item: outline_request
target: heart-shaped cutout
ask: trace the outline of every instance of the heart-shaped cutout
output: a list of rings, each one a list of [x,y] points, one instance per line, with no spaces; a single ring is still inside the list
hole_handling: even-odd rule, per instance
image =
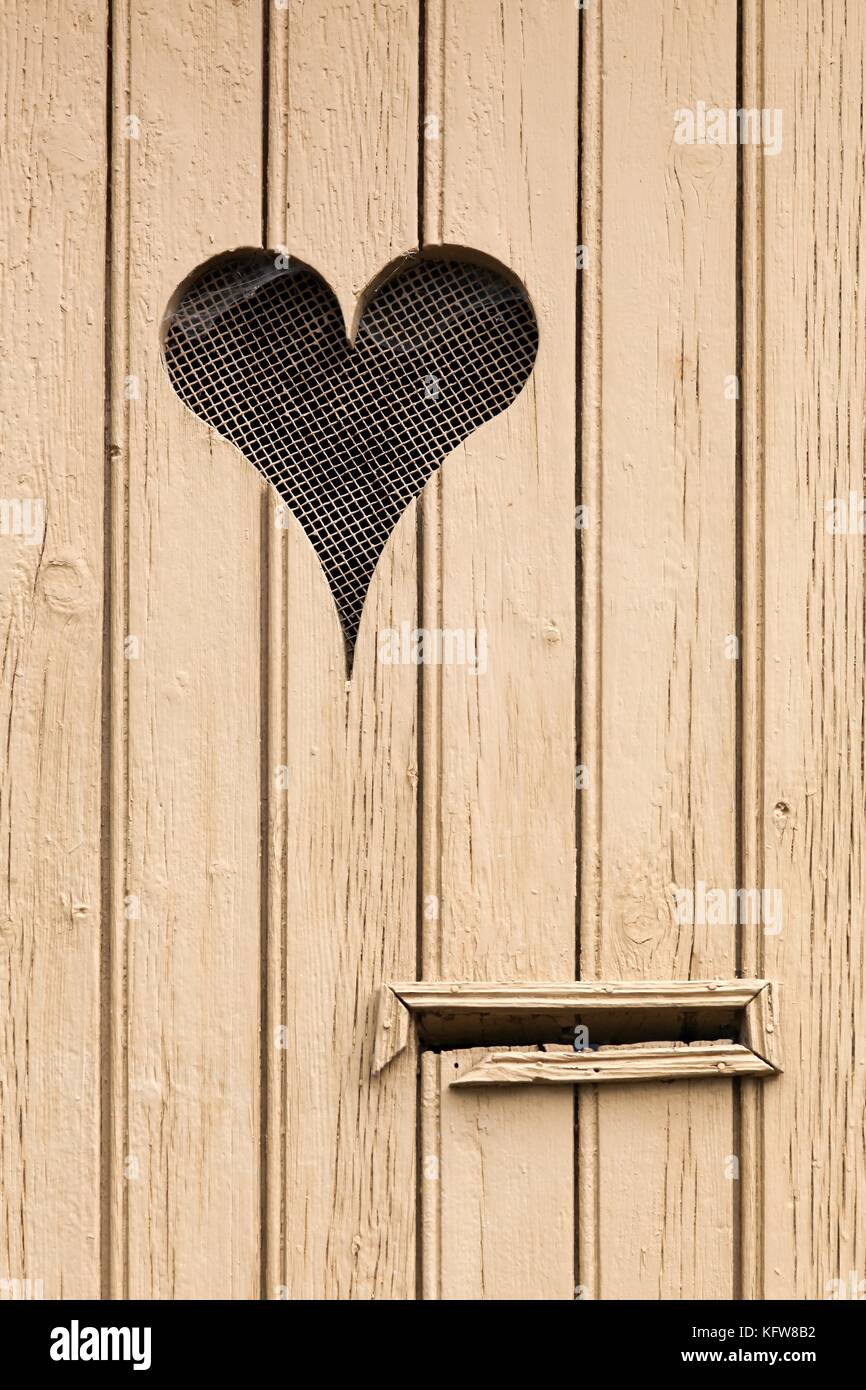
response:
[[[404,258],[378,284],[366,303],[352,346],[347,340],[342,313],[334,292],[312,268],[274,253],[241,251],[209,263],[185,286],[166,323],[165,362],[175,391],[193,411],[237,447],[275,488],[304,529],[318,555],[335,600],[351,661],[365,597],[379,557],[397,521],[447,455],[476,428],[512,404],[531,373],[538,345],[537,322],[525,291],[504,268],[439,253]]]

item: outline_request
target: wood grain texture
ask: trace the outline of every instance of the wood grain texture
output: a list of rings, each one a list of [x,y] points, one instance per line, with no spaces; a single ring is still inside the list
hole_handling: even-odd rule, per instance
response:
[[[15,1285],[50,1297],[432,1299],[701,1298],[824,1298],[866,1272],[865,850],[866,560],[857,512],[847,533],[827,530],[827,504],[864,495],[866,333],[863,127],[866,14],[849,0],[602,0],[452,0],[68,0],[62,7],[13,0],[0,12],[0,289],[6,350],[0,407],[0,1299]],[[420,239],[492,255],[523,279],[542,334],[535,373],[515,405],[460,446],[402,519],[376,568],[349,680],[334,601],[308,540],[243,458],[179,404],[160,360],[162,318],[179,282],[219,251],[265,245],[309,262],[334,285],[351,334],[372,281]],[[782,113],[781,152],[742,148],[739,267],[736,149],[675,143],[677,109],[737,105],[738,22],[743,105]],[[378,665],[377,632],[404,622],[486,633],[487,667]],[[780,890],[782,932],[678,922],[673,887]],[[629,1045],[580,1054],[558,1048],[577,1015]],[[557,1040],[545,1051],[514,1050],[520,1022]],[[574,1084],[579,1083],[577,1266],[575,1270]],[[580,761],[580,875],[575,883],[575,761]],[[635,1044],[637,1037],[737,1038],[739,1042]],[[730,378],[740,369],[740,474]],[[689,1032],[646,1032],[689,1011]],[[574,272],[581,241],[579,372]],[[574,502],[589,509],[576,558]]]
[[[272,151],[270,184],[274,201],[279,196],[282,211],[273,227],[291,254],[315,267],[336,291],[348,325],[357,323],[363,292],[393,259],[417,247],[418,77],[419,0],[294,0],[272,16]]]
[[[416,1055],[414,1030],[405,1049],[377,1076],[373,1070],[377,996],[384,982],[415,973],[416,907],[417,670],[410,666],[377,665],[377,631],[417,620],[416,507],[411,506],[385,548],[368,594],[349,684],[337,612],[317,559],[301,528],[290,518],[282,532],[269,520],[270,803],[268,853],[268,1032],[284,1026],[287,1043],[268,1065],[266,1295],[293,1298],[410,1298],[415,1292],[415,1193]],[[414,248],[417,223],[418,11],[416,0],[370,5],[359,0],[303,0],[271,18],[268,240],[320,269],[337,291],[349,327],[364,287],[395,255]],[[280,763],[289,769],[287,790],[274,791],[273,770]]]
[[[596,983],[588,980],[569,983],[498,984],[463,981],[396,983],[391,986],[393,992],[413,1011],[446,1010],[453,1014],[497,1011],[514,1012],[535,1009],[605,1011],[652,1009],[673,1010],[686,1008],[727,1010],[744,1009],[767,984],[762,980],[735,979],[726,981],[627,981]]]
[[[12,5],[0,11],[0,79],[4,93],[0,123],[0,278],[4,351],[0,388],[0,648],[0,1118],[0,1297],[16,1282],[33,1297],[98,1297],[100,1286],[100,821],[102,664],[104,413],[104,327],[106,4],[71,1],[62,7]]]
[[[228,5],[212,0],[152,4],[133,1],[116,16],[114,98],[112,441],[115,543],[112,661],[123,672],[115,703],[114,885],[112,964],[115,984],[114,1075],[112,1293],[134,1297],[255,1297],[259,1287],[259,991],[260,480],[241,455],[191,414],[173,393],[161,357],[160,323],[178,284],[208,257],[231,247],[259,244],[261,211],[261,7],[254,0]],[[139,645],[125,651],[127,634]]]
[[[428,92],[440,92],[439,139],[424,140],[432,162],[425,170],[425,235],[428,241],[470,246],[497,258],[523,280],[539,320],[540,342],[534,373],[515,404],[470,437],[446,462],[424,521],[424,545],[432,535],[439,571],[422,597],[425,625],[486,630],[489,656],[485,675],[459,667],[438,667],[435,735],[425,710],[425,738],[435,738],[441,750],[434,781],[425,773],[425,818],[438,821],[438,861],[425,864],[425,891],[439,900],[439,915],[425,930],[441,939],[439,977],[487,980],[574,978],[574,800],[575,657],[574,410],[575,342],[574,274],[577,53],[577,11],[565,0],[544,7],[487,0],[461,7],[428,3]]]
[[[458,667],[430,668],[422,686],[423,970],[445,980],[572,980],[575,972],[574,672],[575,310],[574,289],[578,41],[576,8],[566,0],[541,7],[521,0],[504,8],[495,0],[458,6],[427,0],[425,45],[424,240],[468,246],[493,256],[522,278],[539,322],[540,346],[533,375],[514,406],[470,437],[448,460],[422,502],[422,610],[424,626],[484,630],[490,655],[484,675]],[[503,1110],[464,1108],[459,1146],[479,1162],[465,1177],[465,1197],[443,1194],[440,1276],[425,1283],[425,1298],[536,1296],[527,1272],[543,1246],[547,1298],[573,1298],[573,1121],[570,1098],[523,1109],[509,1099]],[[506,1221],[507,1172],[529,1172],[540,1144],[557,1157],[546,1178],[525,1188],[525,1218],[532,1231],[523,1255],[515,1257],[520,1222],[500,1238],[496,1228]],[[457,1232],[464,1201],[472,1206],[471,1222],[487,1232],[474,1255]],[[501,1166],[504,1185],[478,1186],[489,1164]],[[451,1102],[443,1099],[443,1174]]]
[[[775,1022],[767,1006],[769,994],[765,981],[731,981],[627,982],[594,984],[583,981],[572,984],[490,985],[467,982],[424,982],[396,985],[383,992],[388,1006],[380,1011],[381,1024],[376,1028],[383,1055],[388,1055],[399,1036],[388,995],[410,1009],[422,1046],[453,1049],[464,1047],[573,1042],[578,1025],[586,1030],[585,1042],[591,1045],[675,1040],[688,1042],[720,1038],[745,1042],[747,1031],[761,1043],[753,1049],[765,1055],[774,1036]]]
[[[768,984],[753,997],[744,1010],[742,1041],[747,1047],[765,1059],[778,1071],[782,1071],[783,1051],[776,1000],[777,988]]]
[[[779,986],[779,1009],[785,1045],[785,1074],[778,1085],[750,1099],[745,1113],[743,1293],[746,1298],[832,1298],[834,1280],[862,1279],[866,1262],[866,1179],[862,1159],[866,1126],[866,1069],[861,1042],[866,1005],[864,821],[864,545],[857,505],[864,492],[866,317],[862,269],[866,247],[862,121],[866,19],[863,8],[833,0],[820,7],[758,0],[747,7],[748,61],[744,71],[748,101],[782,112],[782,149],[774,158],[752,156],[747,166],[745,220],[747,449],[745,612],[754,637],[749,653],[744,802],[753,876],[783,893],[783,931],[775,935],[748,934],[743,941],[746,968],[762,963]],[[829,532],[827,503],[855,498],[854,532]]]
[[[378,1073],[394,1059],[409,1043],[413,1018],[393,990],[384,985],[378,991],[375,1008],[374,1035],[374,1044],[372,1066],[374,1073]]]
[[[458,1088],[451,1084],[484,1059],[484,1050],[473,1049],[422,1055],[422,1092],[425,1101],[424,1152],[422,1177],[425,1211],[425,1299],[464,1300],[565,1300],[575,1297],[572,1281],[573,1208],[561,1174],[571,1175],[573,1100],[570,1088]]]
[[[694,1078],[717,1079],[735,1075],[773,1075],[772,1066],[745,1046],[731,1041],[646,1046],[639,1044],[603,1047],[594,1052],[552,1051],[496,1051],[485,1054],[478,1063],[450,1084],[458,1087],[527,1085],[536,1086],[663,1082]]]
[[[582,532],[584,579],[581,758],[590,779],[582,810],[581,974],[584,978],[669,977],[736,973],[736,929],[679,925],[671,887],[736,886],[735,791],[736,664],[726,654],[725,639],[736,630],[735,403],[725,398],[725,378],[736,371],[736,149],[674,143],[674,111],[698,102],[736,107],[736,3],[718,0],[688,11],[674,1],[612,0],[585,12],[583,239],[588,249],[584,275],[583,502],[589,508],[589,529]],[[582,1283],[593,1297],[728,1297],[732,1291],[734,1190],[724,1171],[734,1138],[731,1090],[719,1086],[709,1094],[682,1082],[677,1096],[649,1088],[580,1099]],[[700,1182],[683,1181],[673,1202],[664,1184],[691,1170]]]

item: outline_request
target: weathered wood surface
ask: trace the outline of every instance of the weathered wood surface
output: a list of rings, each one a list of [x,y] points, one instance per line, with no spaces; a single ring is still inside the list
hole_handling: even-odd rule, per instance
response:
[[[859,506],[864,492],[866,317],[863,310],[866,175],[862,158],[864,74],[859,58],[866,44],[866,11],[837,0],[816,8],[804,0],[750,0],[746,7],[745,101],[782,114],[782,149],[773,159],[749,151],[745,171],[745,369],[744,630],[751,634],[745,671],[744,832],[749,877],[782,892],[783,930],[744,935],[743,965],[777,980],[786,1074],[779,1086],[747,1092],[743,1120],[743,1294],[749,1298],[823,1299],[866,1269],[866,1170],[862,1161],[866,1128],[866,1074],[861,1043],[866,1007],[866,859],[864,855],[864,562]],[[845,502],[844,529],[832,532],[833,498]]]
[[[772,1075],[772,1066],[742,1044],[722,1041],[650,1047],[637,1045],[603,1047],[590,1053],[501,1051],[487,1053],[479,1063],[451,1084],[459,1087],[480,1086],[538,1085],[542,1086],[662,1082],[693,1078],[724,1079],[736,1075]]]
[[[585,10],[582,239],[587,248],[583,279],[582,501],[589,509],[583,544],[582,761],[588,782],[581,796],[581,977],[604,979],[733,976],[737,965],[735,928],[682,925],[675,917],[672,888],[737,885],[735,746],[737,667],[725,644],[736,631],[736,403],[726,398],[726,378],[736,371],[736,149],[674,143],[674,112],[702,100],[736,107],[737,11],[735,0],[683,7],[675,0],[606,0]],[[725,1174],[733,1136],[733,1090],[680,1083],[677,1087],[625,1089],[580,1097],[580,1283],[592,1298],[728,1298],[733,1290],[736,1187]]]
[[[540,341],[534,373],[515,405],[471,436],[449,459],[423,499],[421,523],[423,625],[485,631],[488,656],[484,674],[459,667],[428,667],[422,684],[422,967],[427,978],[477,980],[572,980],[575,972],[575,289],[578,27],[576,6],[563,0],[541,7],[532,0],[477,0],[460,6],[427,0],[423,231],[427,242],[466,245],[496,258],[522,278],[538,318]],[[468,1227],[461,1234],[456,1211],[443,1211],[445,1253],[436,1279],[425,1278],[424,1297],[500,1296],[525,1284],[532,1253],[544,1248],[546,1298],[573,1298],[573,1241],[567,1236],[574,1210],[572,1097],[552,1094],[507,1107],[507,1116],[482,1109],[488,1133],[466,1118],[466,1193],[441,1199],[468,1203],[488,1231],[482,1280]],[[499,1241],[495,1228],[513,1220],[505,1204],[510,1188],[482,1182],[485,1158],[522,1171],[545,1149],[548,1178],[525,1189],[525,1219],[535,1232],[515,1264],[518,1228]],[[438,1198],[424,1164],[431,1155],[423,1140],[422,1197],[435,1208]]]
[[[109,651],[113,669],[111,849],[111,1145],[105,1157],[113,1205],[110,1287],[114,1295],[136,1297],[255,1297],[259,1290],[259,1028],[260,998],[259,900],[261,485],[252,468],[179,402],[161,360],[161,321],[178,284],[216,251],[259,242],[261,219],[261,7],[253,1],[183,0],[169,5],[133,0],[117,12],[113,37],[111,313],[112,620]]]
[[[768,983],[759,979],[735,979],[731,980],[631,981],[512,984],[476,983],[472,981],[450,981],[395,983],[390,988],[407,1006],[416,1011],[443,1010],[455,1013],[486,1011],[512,1012],[527,1009],[586,1009],[591,1011],[634,1009],[744,1009]]]
[[[424,1299],[467,1300],[542,1300],[574,1298],[570,1284],[574,1238],[572,1204],[563,1190],[562,1173],[572,1146],[558,1143],[559,1133],[571,1127],[574,1100],[569,1088],[459,1088],[451,1084],[483,1059],[484,1051],[474,1050],[422,1054],[422,1144],[424,1155],[422,1198],[424,1203],[423,1290]]]
[[[104,273],[107,171],[105,121],[107,4],[71,0],[62,7],[5,5],[0,13],[0,308],[3,364],[0,373],[0,651],[0,1282],[0,1297],[15,1287],[34,1296],[96,1298],[101,1285],[100,1088],[104,1060],[100,1000],[103,912],[101,878],[104,410]]]
[[[371,587],[357,642],[351,685],[347,685],[343,641],[333,601],[310,544],[294,519],[280,530],[272,498],[268,521],[269,825],[267,847],[268,914],[266,1295],[293,1298],[405,1298],[415,1296],[416,1035],[387,1067],[373,1074],[377,991],[388,979],[414,974],[416,961],[416,845],[418,674],[414,666],[378,665],[376,633],[406,620],[417,625],[416,506],[410,506],[387,545]],[[317,268],[336,289],[349,329],[364,289],[385,264],[417,245],[418,75],[418,1],[304,0],[270,17],[268,241]],[[288,769],[282,788],[274,780],[279,765]],[[274,1048],[275,1030],[283,1027],[283,1048]]]
[[[606,1],[579,10],[572,0],[288,0],[138,0],[42,6],[11,0],[0,17],[0,67],[5,79],[0,179],[4,371],[0,377],[0,750],[0,1289],[40,1285],[44,1296],[426,1298],[669,1298],[819,1298],[866,1263],[862,1153],[866,1084],[857,1028],[864,1009],[864,549],[859,525],[827,530],[827,503],[861,498],[866,443],[862,120],[866,16],[851,0]],[[309,544],[243,458],[180,405],[160,363],[161,319],[179,282],[218,251],[283,246],[332,282],[351,330],[371,279],[419,242],[469,245],[513,268],[529,289],[542,334],[535,374],[514,407],[464,442],[399,524],[374,577],[349,685],[336,610]],[[580,1089],[577,1185],[570,1087],[463,1085],[488,1050],[455,1046],[419,1058],[416,1022],[390,1002],[395,980],[410,1010],[647,1009],[745,1010],[742,1040],[783,1076]],[[378,665],[376,632],[403,622],[485,632],[487,669]],[[675,143],[675,111],[701,102],[782,112],[781,151]],[[675,917],[673,891],[700,883],[781,891],[783,928],[694,926]],[[576,576],[574,504],[587,506]]]
[[[754,995],[745,1008],[741,1041],[753,1051],[765,1059],[778,1071],[783,1070],[783,1051],[780,1030],[780,1019],[777,1001],[777,988],[768,983]]]

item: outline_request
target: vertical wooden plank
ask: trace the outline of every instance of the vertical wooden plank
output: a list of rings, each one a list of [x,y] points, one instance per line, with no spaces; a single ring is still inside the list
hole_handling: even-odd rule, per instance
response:
[[[133,1297],[254,1297],[259,1287],[259,949],[260,525],[262,484],[251,466],[185,408],[173,392],[161,359],[161,321],[177,285],[211,254],[261,240],[262,10],[256,0],[225,5],[216,0],[130,0],[115,22],[113,413],[111,446],[116,468],[114,660],[125,669],[115,703],[114,915],[113,976],[115,985],[112,1292]]]
[[[458,6],[427,0],[424,223],[426,241],[472,247],[495,257],[520,276],[532,299],[541,332],[535,373],[514,405],[457,449],[425,496],[422,540],[423,626],[485,632],[487,668],[478,674],[458,665],[428,669],[423,687],[424,899],[424,968],[429,974],[486,980],[572,979],[575,967],[575,585],[575,328],[574,265],[576,230],[577,9],[569,0],[502,6],[494,0]],[[501,1163],[523,1171],[543,1136],[549,1181],[532,1188],[532,1219],[545,1252],[544,1297],[573,1298],[573,1104],[571,1092],[524,1098],[519,1118],[506,1106],[496,1123]],[[536,1296],[541,1275],[513,1257],[508,1237],[485,1245],[484,1297],[498,1297],[505,1288]],[[489,1228],[507,1219],[493,1192],[477,1188],[479,1169],[469,1168],[465,1196]],[[443,1253],[442,1279],[427,1296],[452,1297],[465,1283]],[[452,1228],[462,1198],[453,1185],[441,1195],[443,1231]],[[425,1202],[436,1201],[436,1188],[422,1181]],[[479,1271],[466,1286],[482,1289]]]
[[[559,1283],[564,1251],[570,1256],[573,1246],[573,1209],[570,1190],[571,1165],[551,1143],[560,1127],[570,1130],[573,1107],[569,1087],[559,1095],[559,1114],[544,1105],[535,1087],[451,1089],[451,1083],[485,1056],[484,1048],[423,1054],[423,1086],[436,1110],[430,1137],[439,1147],[425,1158],[424,1187],[441,1192],[439,1239],[425,1255],[425,1297],[452,1300],[545,1300],[568,1297],[572,1293]],[[563,1166],[570,1182],[562,1183]]]
[[[782,116],[782,150],[772,157],[752,156],[746,188],[746,272],[755,291],[747,300],[746,371],[750,480],[746,529],[746,624],[755,635],[748,668],[746,805],[755,809],[745,832],[757,876],[783,894],[783,932],[744,939],[744,964],[758,962],[779,985],[785,1075],[749,1098],[744,1160],[749,1243],[744,1252],[744,1293],[746,1297],[812,1299],[852,1297],[866,1267],[865,1182],[862,1160],[866,1091],[861,1022],[866,1011],[866,867],[863,848],[864,682],[864,548],[859,511],[864,489],[866,330],[861,269],[866,251],[862,117],[866,20],[862,7],[834,0],[820,7],[758,0],[747,7],[745,71],[747,101]]]
[[[764,175],[766,160],[759,148],[746,148],[742,153],[741,277],[742,293],[742,557],[742,590],[741,827],[743,872],[756,882],[764,879],[763,826],[763,684],[765,585],[764,556],[764,474],[761,450],[761,425],[764,397],[762,334],[764,330],[763,228]],[[740,1210],[741,1256],[739,1297],[746,1299],[764,1298],[763,1199],[763,1086],[746,1083],[741,1086],[740,1129]],[[742,0],[740,32],[742,98],[760,109],[764,104],[763,59],[764,0]],[[741,942],[742,969],[766,965],[762,939],[752,934]],[[778,1010],[781,991],[776,981],[773,993]]]
[[[671,0],[649,6],[636,0],[612,0],[586,11],[584,221],[588,260],[584,276],[583,503],[589,507],[589,530],[584,533],[584,640],[582,759],[590,769],[582,826],[582,971],[584,978],[696,977],[736,973],[736,928],[680,925],[671,888],[736,887],[735,780],[736,666],[725,639],[736,631],[735,402],[726,398],[726,377],[736,372],[736,147],[675,143],[675,112],[702,102],[728,110],[736,105],[736,3],[718,0],[687,12]],[[734,1117],[729,1086],[670,1085],[581,1096],[581,1282],[593,1298],[729,1297],[732,1291],[734,1190],[725,1163],[733,1151]]]
[[[18,1296],[94,1298],[100,1294],[100,791],[101,775],[104,417],[104,276],[106,185],[105,93],[107,58],[106,5],[72,0],[62,7],[13,5],[0,12],[0,69],[4,93],[0,139],[0,236],[5,353],[0,388],[0,618],[2,626],[0,832],[0,1281],[19,1281]]]
[[[281,531],[270,517],[270,755],[268,978],[269,1037],[284,1028],[283,1051],[268,1053],[266,1295],[294,1298],[411,1298],[415,1289],[415,1180],[416,1058],[415,1041],[377,1076],[371,1075],[375,992],[387,980],[415,974],[416,904],[417,671],[411,666],[377,666],[377,630],[417,620],[416,508],[413,504],[399,523],[374,575],[357,643],[352,680],[347,682],[343,641],[331,595],[311,547],[294,519]],[[415,248],[417,224],[418,0],[299,0],[271,17],[269,239],[327,276],[351,325],[364,287],[394,256]],[[282,761],[290,771],[287,789],[276,791],[272,771]]]
[[[488,980],[574,977],[574,523],[574,276],[577,40],[575,7],[563,0],[544,9],[516,3],[505,12],[492,0],[468,7],[427,6],[431,22],[443,37],[441,53],[428,44],[431,92],[441,91],[440,138],[424,143],[437,149],[424,202],[428,241],[472,247],[494,256],[520,276],[533,302],[541,333],[534,374],[514,406],[479,430],[448,460],[441,473],[439,591],[424,592],[425,607],[446,627],[486,630],[487,670],[475,676],[467,667],[439,666],[442,754],[439,814],[442,824],[440,926],[444,975]]]
[[[386,264],[417,246],[418,0],[293,0],[271,17],[272,80],[270,184],[275,233],[286,233],[290,253],[316,268],[328,280],[339,299],[348,324],[354,321],[362,292]]]

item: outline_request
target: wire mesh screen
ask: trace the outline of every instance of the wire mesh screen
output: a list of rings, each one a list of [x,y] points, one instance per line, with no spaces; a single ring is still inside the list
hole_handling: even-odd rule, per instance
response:
[[[531,372],[537,348],[537,326],[529,300],[520,287],[495,271],[465,262],[419,258],[408,261],[382,284],[364,311],[353,348],[348,345],[340,307],[330,287],[311,269],[291,261],[285,269],[267,253],[241,253],[205,269],[182,296],[168,324],[165,360],[175,391],[195,413],[236,445],[276,489],[311,540],[333,592],[351,660],[366,593],[378,559],[398,519],[448,453],[472,431],[512,403]]]

